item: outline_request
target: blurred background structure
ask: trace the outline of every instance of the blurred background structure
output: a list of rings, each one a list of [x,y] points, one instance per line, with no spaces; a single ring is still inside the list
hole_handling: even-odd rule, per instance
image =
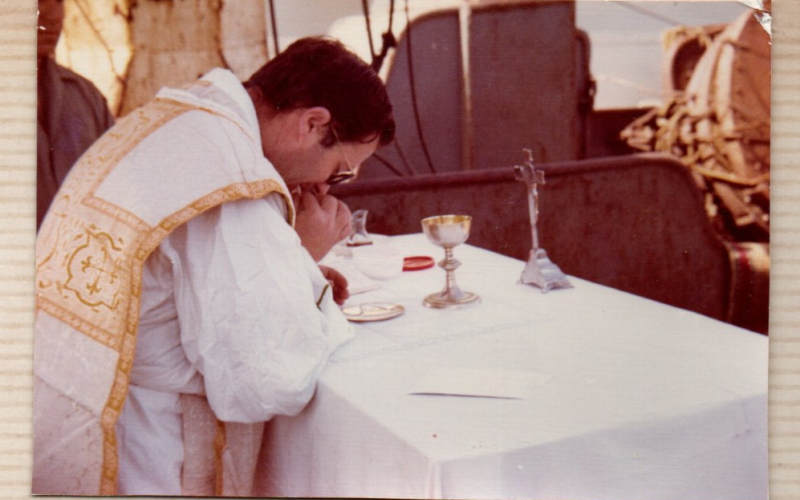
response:
[[[530,243],[523,186],[513,181],[512,167],[526,158],[521,150],[530,148],[552,181],[541,189],[541,240],[549,255],[565,272],[766,333],[768,316],[770,51],[769,1],[762,10],[734,1],[670,1],[656,2],[489,0],[115,0],[111,1],[65,0],[67,18],[57,54],[58,61],[93,80],[107,97],[112,111],[120,117],[150,99],[162,85],[181,86],[213,67],[229,67],[242,80],[287,45],[301,36],[327,34],[339,38],[378,69],[387,84],[398,121],[397,140],[370,159],[360,179],[337,192],[354,209],[370,209],[371,231],[388,234],[418,231],[419,218],[444,211],[469,210],[475,218],[473,243],[524,259]],[[400,198],[414,200],[397,213]]]
[[[225,47],[224,56],[241,61],[233,67],[244,73],[261,64],[275,51],[270,13],[270,0],[221,0],[194,2],[183,0],[65,0],[66,18],[63,38],[57,56],[60,63],[90,78],[106,96],[112,106],[119,104],[133,51],[175,56],[170,62],[186,59],[182,64],[193,66],[191,73],[202,72],[199,68],[222,62],[204,53],[219,53],[219,47]],[[587,0],[575,2],[575,25],[590,36],[592,46],[591,71],[597,83],[595,109],[626,108],[663,102],[661,60],[663,55],[662,32],[670,28],[728,23],[750,8],[739,1],[654,1],[612,2]],[[303,36],[333,33],[344,38],[365,57],[369,56],[362,0],[272,0],[280,48]],[[379,45],[388,23],[389,0],[369,0],[374,44]],[[411,16],[460,4],[460,0],[410,0]],[[394,34],[399,34],[405,25],[404,0],[395,0]],[[140,12],[151,19],[138,21],[134,16]],[[133,24],[138,32],[139,45],[135,45]],[[180,78],[180,68],[172,68],[176,78]],[[146,24],[158,22],[149,33]]]

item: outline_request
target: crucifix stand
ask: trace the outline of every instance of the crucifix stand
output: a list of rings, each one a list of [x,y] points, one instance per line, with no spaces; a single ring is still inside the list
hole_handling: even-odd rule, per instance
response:
[[[515,167],[515,178],[525,184],[527,189],[532,237],[532,246],[527,263],[521,275],[519,283],[533,285],[539,287],[543,294],[554,288],[573,288],[567,278],[557,265],[550,261],[544,249],[539,247],[537,227],[538,213],[538,195],[537,186],[545,184],[544,174],[543,170],[536,170],[531,150],[525,149],[529,160],[523,165]]]

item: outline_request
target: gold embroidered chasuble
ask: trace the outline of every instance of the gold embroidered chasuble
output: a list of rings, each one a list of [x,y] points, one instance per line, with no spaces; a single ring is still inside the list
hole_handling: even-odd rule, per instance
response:
[[[194,97],[190,92],[212,84],[202,80],[175,98],[158,98],[121,120],[80,158],[59,192],[38,234],[36,249],[36,310],[34,366],[34,494],[107,495],[116,493],[117,457],[115,426],[125,400],[134,356],[140,303],[142,270],[146,258],[175,228],[208,209],[236,199],[262,197],[275,192],[282,194],[289,209],[289,222],[293,224],[293,206],[283,182],[264,158],[254,126],[229,102],[219,106]],[[204,397],[185,395],[182,399],[186,456],[183,475],[184,493],[199,495],[246,495],[263,425],[217,423]],[[192,127],[181,127],[181,120],[201,123],[219,133],[194,138]],[[220,160],[235,151],[236,166]]]

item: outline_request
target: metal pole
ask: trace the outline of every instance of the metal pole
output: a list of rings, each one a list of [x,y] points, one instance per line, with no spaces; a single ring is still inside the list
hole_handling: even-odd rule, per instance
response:
[[[472,5],[471,0],[462,0],[459,10],[459,19],[463,91],[462,96],[463,100],[462,127],[462,170],[473,170],[473,137],[472,114],[471,80],[470,75],[470,31],[472,12]]]

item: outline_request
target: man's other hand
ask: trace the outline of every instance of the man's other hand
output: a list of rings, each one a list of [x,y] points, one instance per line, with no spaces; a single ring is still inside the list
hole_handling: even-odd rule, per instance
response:
[[[322,272],[323,276],[327,279],[331,286],[334,300],[338,305],[342,305],[349,297],[348,284],[347,279],[339,272],[329,267],[320,265],[319,267]]]
[[[302,191],[294,200],[297,211],[295,228],[303,245],[317,262],[324,257],[337,242],[350,235],[351,231],[351,212],[346,204],[334,197],[326,194],[320,195],[307,191]]]

